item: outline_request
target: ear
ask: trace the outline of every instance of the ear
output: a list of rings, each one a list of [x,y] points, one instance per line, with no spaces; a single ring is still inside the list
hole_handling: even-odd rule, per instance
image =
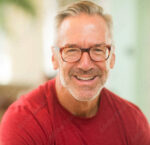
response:
[[[58,56],[57,55],[55,50],[54,49],[56,48],[52,47],[52,61],[53,67],[55,70],[59,68]]]
[[[112,70],[115,64],[115,54],[113,53],[111,57],[110,63],[110,67]]]

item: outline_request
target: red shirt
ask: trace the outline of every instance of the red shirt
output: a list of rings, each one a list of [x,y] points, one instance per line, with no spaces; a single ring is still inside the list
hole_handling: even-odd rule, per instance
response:
[[[105,88],[102,91],[100,95],[100,107],[95,117],[89,118],[83,118],[74,116],[62,107],[58,102],[55,87],[55,80],[51,80],[46,83],[35,90],[24,96],[19,99],[10,106],[3,117],[1,124],[0,133],[0,137],[1,145],[150,145],[150,130],[149,125],[146,119],[141,111],[133,104],[123,99],[122,99]]]

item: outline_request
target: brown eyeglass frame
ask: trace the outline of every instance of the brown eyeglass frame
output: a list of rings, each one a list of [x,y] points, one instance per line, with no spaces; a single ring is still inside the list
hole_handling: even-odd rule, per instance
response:
[[[91,60],[95,62],[101,62],[105,61],[109,58],[111,49],[111,45],[104,44],[100,44],[100,45],[104,45],[108,48],[109,52],[109,53],[108,57],[104,60],[100,61],[96,61],[92,59],[90,53],[90,49],[94,47],[94,46],[87,48],[83,48],[77,47],[80,48],[81,52],[81,56],[79,60],[71,62],[68,63],[71,63],[76,62],[80,61],[80,60],[82,56],[83,52],[87,52],[89,55]],[[65,60],[64,59],[62,56],[62,51],[66,48],[68,48],[68,46],[63,46],[65,47],[57,47],[55,48],[59,49],[61,56],[61,57],[64,62],[69,62]],[[72,46],[71,48],[73,48]]]

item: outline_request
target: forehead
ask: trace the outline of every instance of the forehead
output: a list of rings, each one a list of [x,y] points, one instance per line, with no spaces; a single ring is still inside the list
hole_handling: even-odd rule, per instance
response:
[[[106,37],[108,33],[108,27],[104,18],[98,15],[93,15],[82,14],[75,16],[71,16],[64,19],[61,24],[58,30],[58,42],[60,45],[64,45],[67,43],[82,45],[85,43],[87,46],[88,44],[91,45],[97,43],[104,42],[106,41]]]

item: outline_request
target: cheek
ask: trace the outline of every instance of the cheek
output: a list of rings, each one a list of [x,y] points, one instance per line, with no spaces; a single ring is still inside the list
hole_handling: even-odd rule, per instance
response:
[[[62,74],[64,77],[68,77],[69,75],[70,70],[72,69],[72,65],[66,62],[62,62],[60,65],[60,70]]]
[[[102,62],[99,64],[99,68],[103,71],[109,72],[109,71],[111,68],[111,60],[110,59],[106,60],[108,61]]]
[[[109,66],[107,62],[98,62],[97,65],[98,69],[99,69],[103,72],[107,71],[109,69],[108,65]]]

